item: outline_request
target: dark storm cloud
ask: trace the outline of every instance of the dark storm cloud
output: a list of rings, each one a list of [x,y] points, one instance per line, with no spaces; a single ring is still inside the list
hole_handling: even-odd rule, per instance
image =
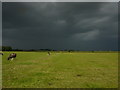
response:
[[[16,48],[22,48],[27,49],[34,48],[38,49],[42,48],[59,49],[63,49],[94,50],[113,50],[117,49],[117,26],[118,22],[117,9],[117,3],[83,3],[81,2],[77,3],[73,2],[69,2],[65,3],[66,2],[60,3],[51,2],[27,3],[22,3],[18,2],[20,3],[3,3],[3,44],[6,45],[10,45]]]
[[[2,46],[2,2],[0,0],[0,46]],[[0,49],[1,51],[1,47]]]

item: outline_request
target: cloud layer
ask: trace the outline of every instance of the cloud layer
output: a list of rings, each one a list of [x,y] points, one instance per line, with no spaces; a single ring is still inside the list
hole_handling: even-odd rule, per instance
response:
[[[85,50],[117,50],[117,41],[118,35],[117,37],[118,31],[118,7],[117,3],[99,3],[91,2],[87,3],[78,2],[80,3],[72,2],[41,2],[37,3],[31,2],[23,2],[15,3],[11,2],[11,3],[4,2],[3,4],[3,8],[2,12],[3,16],[3,45],[7,45],[11,46],[15,48],[26,49],[42,49],[46,48],[53,49],[59,49],[57,50],[64,49]]]

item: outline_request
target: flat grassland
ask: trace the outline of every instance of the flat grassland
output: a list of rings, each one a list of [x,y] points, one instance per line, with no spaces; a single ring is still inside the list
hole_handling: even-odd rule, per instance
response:
[[[118,86],[118,53],[116,52],[103,52],[101,53],[97,52],[91,53],[93,52],[71,52],[73,53],[67,52],[52,52],[51,55],[48,55],[47,52],[15,52],[13,53],[17,53],[17,58],[16,58],[12,61],[8,61],[7,58],[11,52],[2,52],[4,53],[2,61],[2,82],[3,88],[117,88]]]

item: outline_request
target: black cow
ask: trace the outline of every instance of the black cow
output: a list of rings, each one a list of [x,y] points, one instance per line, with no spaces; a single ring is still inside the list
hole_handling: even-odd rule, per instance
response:
[[[13,53],[9,55],[8,60],[14,60],[12,59],[16,58],[17,55],[14,53]]]

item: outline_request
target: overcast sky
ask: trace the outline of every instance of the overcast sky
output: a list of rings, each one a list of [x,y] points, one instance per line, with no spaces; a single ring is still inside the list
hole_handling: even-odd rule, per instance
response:
[[[11,2],[3,2],[2,4],[3,6],[2,11],[3,39],[3,45],[10,46],[14,48],[25,49],[50,49],[61,50],[65,49],[82,50],[117,50],[118,45],[117,41],[118,37],[118,7],[117,3],[113,2],[106,3],[84,2],[86,3],[78,2],[55,2],[35,2],[37,3],[31,2],[21,2],[15,3]]]
[[[0,2],[0,46],[3,46],[2,45],[2,2]],[[1,47],[0,48],[1,51]]]

